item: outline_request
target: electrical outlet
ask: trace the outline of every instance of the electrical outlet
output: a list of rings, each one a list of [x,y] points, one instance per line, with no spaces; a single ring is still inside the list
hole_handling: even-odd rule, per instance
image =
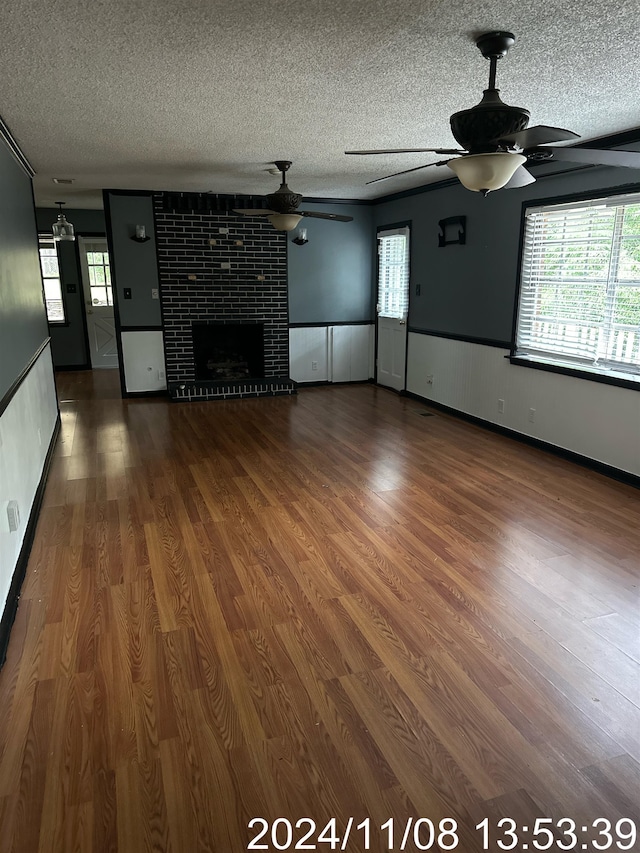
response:
[[[219,233],[222,234],[228,234],[229,232],[229,228],[227,227],[223,227],[219,228]]]
[[[314,372],[315,371],[318,369],[318,362],[316,361],[312,361],[311,364],[311,368]]]
[[[504,414],[505,408],[505,403],[504,399],[498,399],[498,413],[500,414]]]
[[[220,266],[221,266],[221,269],[225,269],[230,270],[231,266],[230,262],[222,262]]]
[[[427,384],[432,386],[433,385],[434,377],[433,375],[427,375],[426,380]]]
[[[528,416],[528,420],[531,424],[535,422],[536,409],[534,408],[529,408]]]

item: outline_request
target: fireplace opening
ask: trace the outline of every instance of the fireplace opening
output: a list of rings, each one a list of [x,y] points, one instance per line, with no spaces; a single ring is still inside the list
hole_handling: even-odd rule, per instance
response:
[[[214,381],[227,382],[233,380],[244,380],[264,377],[264,324],[228,323],[200,323],[194,322],[192,326],[195,372],[196,381]]]

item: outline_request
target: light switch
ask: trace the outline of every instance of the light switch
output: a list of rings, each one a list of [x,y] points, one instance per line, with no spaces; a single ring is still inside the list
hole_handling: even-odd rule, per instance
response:
[[[7,510],[7,516],[9,531],[14,533],[18,530],[20,522],[20,515],[17,501],[13,500],[8,503]]]
[[[159,299],[159,289],[155,288],[151,288],[151,298],[154,299]]]

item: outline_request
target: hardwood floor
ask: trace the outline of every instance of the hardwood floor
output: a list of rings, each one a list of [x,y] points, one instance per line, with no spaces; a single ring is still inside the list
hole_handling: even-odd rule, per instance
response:
[[[512,843],[496,823],[509,816],[522,828],[515,850],[532,849],[536,818],[575,820],[575,845],[565,823],[553,833],[570,850],[607,842],[598,817],[612,822],[612,850],[626,848],[633,818],[640,834],[640,491],[442,414],[423,418],[426,406],[369,385],[303,389],[298,396],[189,405],[150,399],[122,401],[113,372],[58,374],[63,425],[0,685],[0,850],[19,853],[244,851],[261,826],[252,817],[270,822],[260,843],[272,849],[375,850],[426,849],[430,818],[436,825],[432,850],[453,849],[445,817],[457,820],[460,851],[483,849],[482,818],[489,818],[488,850]],[[332,816],[338,841],[317,840]]]

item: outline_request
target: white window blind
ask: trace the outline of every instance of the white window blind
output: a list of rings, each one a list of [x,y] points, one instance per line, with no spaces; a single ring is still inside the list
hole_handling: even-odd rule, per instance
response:
[[[576,368],[609,375],[622,374],[628,379],[640,379],[640,194],[607,198],[527,209],[525,223],[515,355],[530,360]]]
[[[403,227],[378,232],[379,275],[378,280],[378,316],[405,319],[408,311],[409,285],[409,227]]]

